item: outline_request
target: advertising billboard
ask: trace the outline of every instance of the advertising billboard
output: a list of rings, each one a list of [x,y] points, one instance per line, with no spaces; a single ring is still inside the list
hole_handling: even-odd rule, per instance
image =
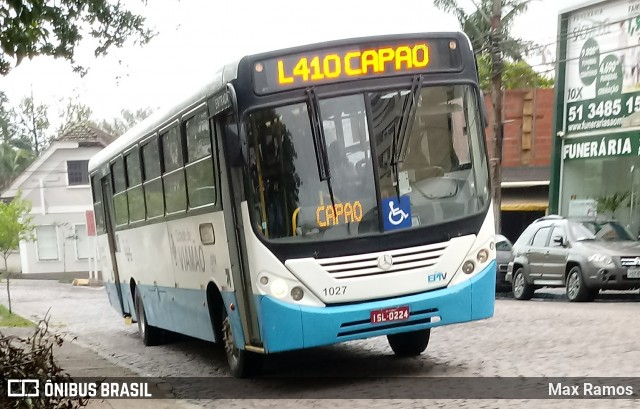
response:
[[[617,128],[640,127],[640,0],[614,0],[603,2],[567,13],[567,32],[560,35],[566,35],[566,46],[565,75],[565,93],[564,128],[567,135]]]

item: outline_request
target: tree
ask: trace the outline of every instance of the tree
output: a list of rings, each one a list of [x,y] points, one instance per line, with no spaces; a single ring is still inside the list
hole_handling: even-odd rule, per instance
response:
[[[106,54],[111,46],[120,47],[131,37],[136,43],[145,44],[156,34],[145,27],[145,18],[128,11],[121,1],[99,0],[13,0],[1,2],[0,13],[0,75],[5,75],[25,58],[30,58],[43,55],[66,59],[75,65],[74,70],[81,73],[86,72],[85,68],[75,64],[74,58],[75,48],[83,38],[83,31],[99,41],[94,51],[96,57]]]
[[[6,95],[3,91],[0,91],[0,141],[4,142],[10,140],[13,135],[13,131],[11,117],[11,109],[7,106],[9,106],[9,101]]]
[[[49,141],[46,133],[49,128],[50,124],[48,117],[48,106],[43,104],[36,103],[32,95],[23,98],[18,107],[13,110],[15,130],[15,138],[31,140],[32,146],[36,157],[41,151],[47,147]]]
[[[476,8],[471,14],[467,13],[457,0],[434,0],[434,5],[445,12],[453,14],[458,21],[462,29],[469,38],[476,53],[481,54],[489,54],[494,46],[492,30],[492,24],[493,6],[497,1],[502,10],[501,26],[497,34],[501,53],[506,57],[516,61],[522,60],[534,47],[534,43],[512,36],[510,32],[516,17],[527,11],[528,6],[532,0],[487,0],[472,1]]]
[[[475,11],[469,15],[460,5],[457,0],[434,0],[434,5],[444,11],[455,15],[464,31],[470,39],[476,53],[482,57],[488,58],[490,63],[490,71],[491,93],[493,109],[493,132],[494,150],[490,162],[491,166],[492,192],[496,233],[501,231],[501,165],[503,138],[502,129],[502,96],[505,58],[518,62],[532,49],[533,43],[511,36],[510,30],[516,17],[525,12],[532,0],[480,0],[479,3],[473,2],[476,7]]]
[[[34,156],[31,150],[17,148],[10,142],[0,142],[0,192],[4,191],[19,174],[20,174],[32,163]]]
[[[123,109],[120,116],[108,121],[103,119],[100,123],[96,123],[96,126],[106,132],[117,137],[119,137],[138,123],[147,118],[154,110],[148,107],[146,108],[141,108],[134,111]]]
[[[503,64],[503,71],[502,80],[504,89],[537,88],[549,88],[554,86],[554,80],[538,73],[524,60],[518,61],[512,61],[506,60]],[[490,58],[487,54],[478,56],[478,67],[480,82],[480,86],[483,91],[489,92],[491,88],[491,63]]]
[[[88,106],[79,101],[79,97],[68,98],[63,109],[59,111],[59,117],[63,119],[57,130],[59,136],[63,134],[72,127],[77,124],[88,121],[92,114],[92,109]],[[60,104],[64,105],[64,100],[60,99]]]
[[[31,208],[30,202],[23,200],[19,194],[11,202],[7,203],[0,201],[0,254],[4,260],[5,271],[7,283],[6,285],[8,298],[8,304],[9,312],[12,313],[11,304],[8,263],[8,258],[11,252],[18,248],[20,241],[25,240],[31,240],[31,236],[34,229],[31,218],[29,215]]]

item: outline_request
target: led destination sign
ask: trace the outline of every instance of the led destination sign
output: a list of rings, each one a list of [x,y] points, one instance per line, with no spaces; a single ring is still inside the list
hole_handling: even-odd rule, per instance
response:
[[[462,67],[456,41],[451,39],[433,39],[398,42],[394,44],[372,44],[316,50],[259,61],[254,64],[254,82],[256,93],[262,94],[336,81],[350,80],[380,76],[387,76],[427,72],[458,71]]]

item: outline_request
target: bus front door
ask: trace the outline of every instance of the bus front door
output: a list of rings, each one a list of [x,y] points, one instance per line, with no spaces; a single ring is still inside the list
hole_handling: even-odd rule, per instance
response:
[[[222,154],[218,155],[220,163],[221,196],[232,268],[231,277],[233,281],[237,302],[245,340],[245,349],[251,349],[255,352],[262,350],[262,342],[259,328],[257,312],[252,287],[248,263],[247,247],[244,235],[241,204],[244,199],[243,169],[235,161],[233,152],[237,153],[235,147],[229,146],[231,141],[237,140],[236,129],[236,123],[233,115],[219,115],[213,124],[216,128],[217,145],[224,148]]]

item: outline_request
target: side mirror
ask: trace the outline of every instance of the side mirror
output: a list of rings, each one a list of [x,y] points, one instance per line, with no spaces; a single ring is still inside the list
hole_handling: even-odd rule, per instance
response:
[[[566,242],[565,244],[564,240],[562,236],[554,236],[552,241],[560,246],[565,246]]]

